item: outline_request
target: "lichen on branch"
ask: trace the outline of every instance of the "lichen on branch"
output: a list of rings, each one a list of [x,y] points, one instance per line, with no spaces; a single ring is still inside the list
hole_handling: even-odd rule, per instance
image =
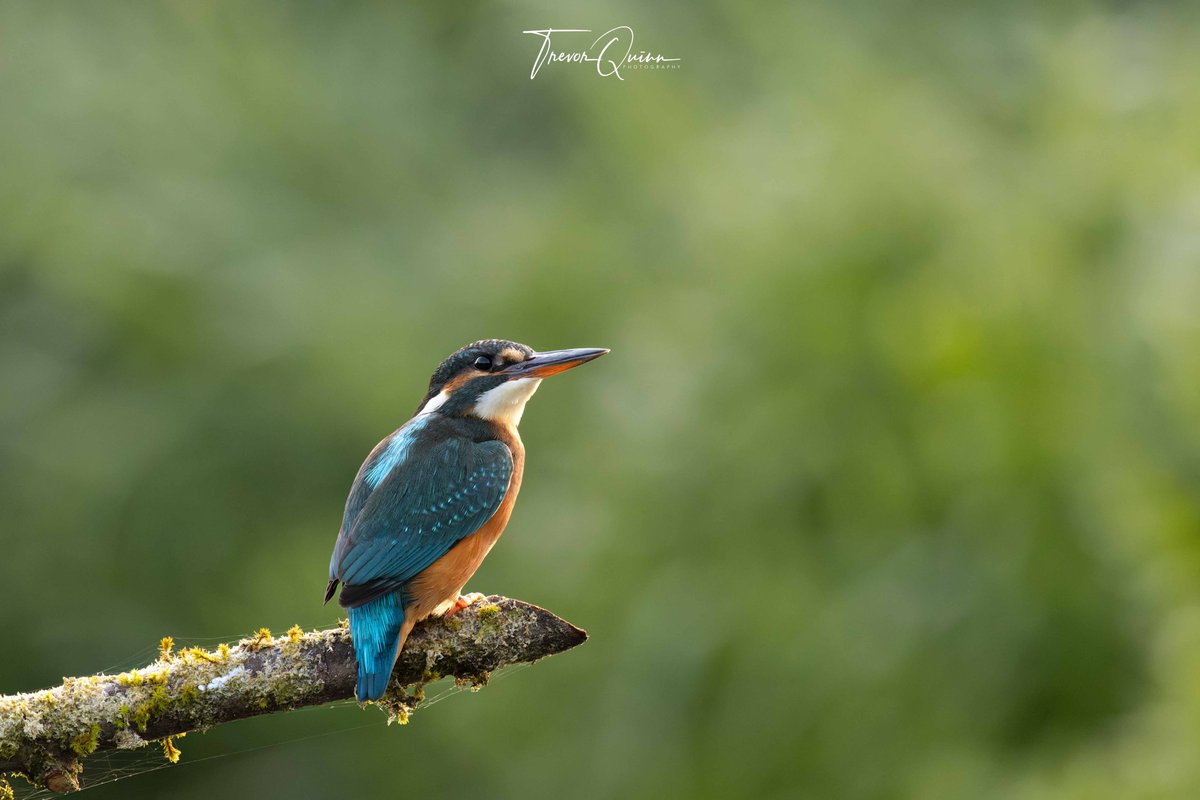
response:
[[[0,696],[0,800],[5,795],[7,775],[18,773],[37,786],[64,793],[86,786],[83,765],[87,757],[98,751],[136,748],[160,741],[166,759],[176,762],[180,752],[173,738],[230,721],[353,698],[357,667],[347,624],[335,628],[306,632],[295,626],[278,638],[265,628],[233,645],[222,644],[212,651],[189,646],[177,650],[170,636],[161,640],[159,658],[146,667],[117,674],[64,679],[60,686],[37,692]],[[388,713],[388,721],[406,721],[408,713],[424,697],[422,686],[446,676],[481,686],[491,672],[506,665],[530,662],[570,649],[586,641],[586,633],[542,608],[495,595],[446,619],[431,619],[415,627],[395,667],[389,689],[378,705]]]

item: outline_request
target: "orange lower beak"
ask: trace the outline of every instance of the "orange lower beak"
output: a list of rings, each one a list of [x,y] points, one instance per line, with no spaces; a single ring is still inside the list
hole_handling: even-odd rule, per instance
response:
[[[563,372],[611,352],[605,348],[577,348],[535,353],[532,357],[523,362],[511,366],[505,371],[515,376],[543,378]]]

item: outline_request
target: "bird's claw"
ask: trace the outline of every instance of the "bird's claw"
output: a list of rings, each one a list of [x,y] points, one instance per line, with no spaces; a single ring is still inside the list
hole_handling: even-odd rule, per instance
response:
[[[450,617],[472,604],[486,599],[484,594],[477,592],[473,592],[466,595],[459,595],[452,605],[445,613],[444,617]]]

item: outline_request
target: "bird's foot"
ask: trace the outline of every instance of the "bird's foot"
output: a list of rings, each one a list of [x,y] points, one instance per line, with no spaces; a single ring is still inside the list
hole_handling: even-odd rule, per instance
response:
[[[450,617],[472,604],[486,599],[485,595],[477,592],[473,592],[466,595],[459,595],[458,597],[444,615],[446,617]]]

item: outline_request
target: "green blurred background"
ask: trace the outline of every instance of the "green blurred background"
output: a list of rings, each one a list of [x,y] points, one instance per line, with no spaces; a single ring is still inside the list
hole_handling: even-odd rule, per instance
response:
[[[1200,793],[1200,15],[1181,4],[728,3],[215,4],[173,4],[5,2],[0,17],[0,692],[37,688],[69,675],[138,664],[165,633],[187,642],[337,619],[320,601],[345,494],[362,457],[411,413],[439,359],[473,338],[508,337],[542,348],[608,345],[611,356],[543,386],[521,426],[529,454],[524,491],[508,533],[468,588],[544,604],[591,632],[587,646],[421,711],[402,729],[349,705],[229,725],[182,741],[183,764],[96,788],[91,798],[311,797],[1194,798]],[[531,82],[535,27],[634,28],[639,46],[682,58],[680,69],[602,79],[586,68],[549,65]]]

